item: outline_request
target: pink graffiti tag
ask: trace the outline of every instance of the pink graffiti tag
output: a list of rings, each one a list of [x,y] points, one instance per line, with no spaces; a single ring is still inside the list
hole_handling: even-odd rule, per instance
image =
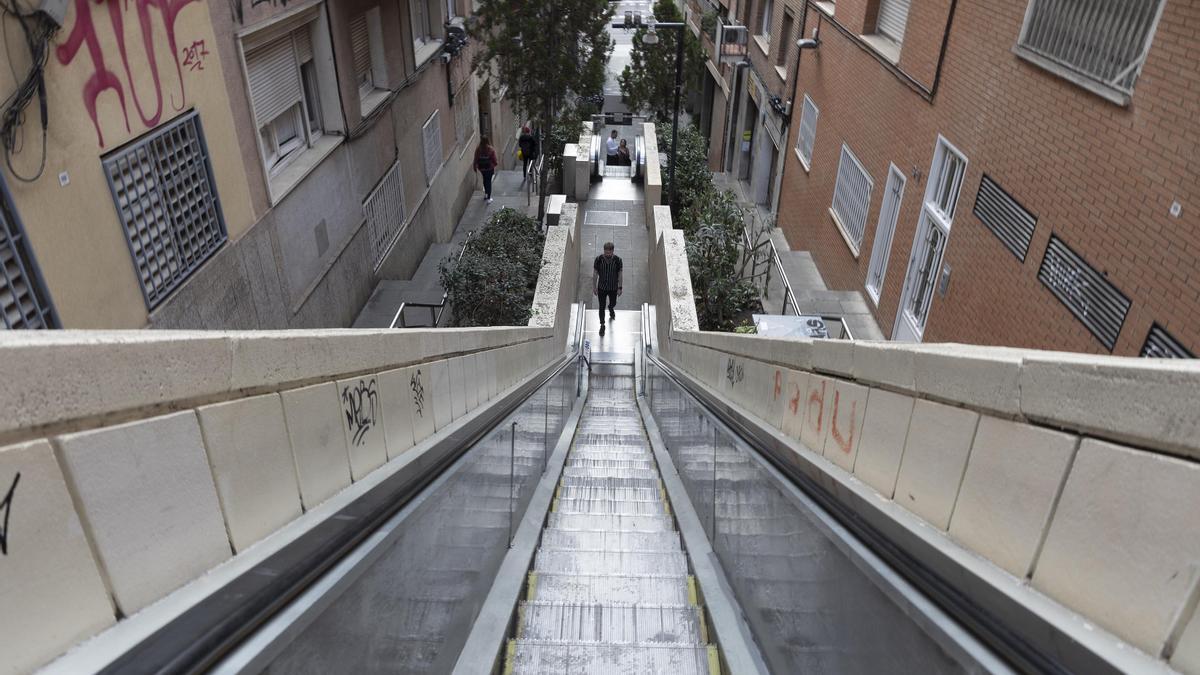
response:
[[[188,67],[189,71],[202,70],[204,69],[203,61],[209,54],[204,40],[196,40],[190,47],[185,47],[182,51],[184,58],[183,65]]]
[[[775,375],[773,398],[774,400],[778,400],[781,394],[782,384],[782,374],[780,370],[776,370]]]
[[[150,9],[155,7],[160,13],[179,81],[179,102],[171,95],[171,105],[178,112],[187,103],[175,27],[181,9],[198,0],[133,0],[138,17],[138,23],[157,101],[152,115],[147,113],[137,92],[126,44],[124,14],[128,9],[130,0],[74,0],[75,23],[66,41],[57,48],[56,55],[61,65],[70,65],[85,43],[95,71],[85,84],[83,91],[84,104],[95,126],[100,146],[105,144],[96,109],[96,102],[102,92],[112,89],[117,95],[125,121],[126,131],[130,131],[124,84],[116,74],[106,66],[92,11],[92,5],[106,4],[110,23],[114,32],[128,87],[143,124],[148,127],[156,126],[162,118],[163,99],[162,82],[158,65]]]

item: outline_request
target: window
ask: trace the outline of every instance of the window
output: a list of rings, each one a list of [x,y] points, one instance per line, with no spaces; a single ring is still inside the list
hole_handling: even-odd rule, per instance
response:
[[[815,133],[819,111],[809,96],[805,94],[803,101],[802,113],[800,122],[795,150],[805,169],[810,171],[811,167],[813,149],[815,141]]]
[[[831,210],[837,223],[853,252],[857,257],[862,242],[873,183],[869,175],[847,146],[843,144]]]
[[[147,304],[153,309],[221,247],[228,237],[214,181],[208,152],[198,114],[192,111],[103,158],[103,164]]]
[[[364,202],[363,207],[375,268],[377,270],[401,234],[406,220],[406,212],[403,195],[403,182],[398,160],[388,171]]]
[[[10,197],[2,175],[0,175],[0,256],[0,311],[5,329],[39,329],[60,327],[59,322],[41,277],[40,272]]]
[[[462,16],[458,9],[458,0],[446,0],[447,14],[448,21]]]
[[[318,79],[313,57],[312,38],[315,23],[311,21],[274,37],[247,41],[245,49],[245,63],[252,108],[259,131],[264,162],[270,176],[276,175],[294,158],[313,145],[323,132]]]
[[[410,13],[412,25],[414,43],[420,46],[435,39],[434,24],[429,0],[409,0]]]
[[[877,33],[893,40],[897,43],[902,43],[905,31],[911,0],[879,0],[876,28]]]
[[[785,9],[780,34],[781,38],[777,49],[776,62],[776,66],[786,69],[788,63],[788,58],[790,51],[792,30],[794,22],[794,18],[790,10]],[[785,71],[783,75],[785,80],[787,79]]]
[[[762,0],[760,7],[759,25],[760,27],[759,33],[769,41],[770,35],[773,10],[773,0]]]
[[[1018,53],[1040,65],[1118,103],[1126,103],[1149,49],[1153,32],[1162,10],[1164,0],[1126,0],[1103,2],[1092,0],[1030,0],[1017,47]]]
[[[868,274],[866,288],[870,297],[878,305],[890,254],[893,236],[906,181],[904,174],[892,163],[889,170],[889,175],[879,216]]]
[[[427,120],[422,128],[425,170],[427,184],[431,184],[443,162],[442,132],[440,118],[440,110],[436,110]]]

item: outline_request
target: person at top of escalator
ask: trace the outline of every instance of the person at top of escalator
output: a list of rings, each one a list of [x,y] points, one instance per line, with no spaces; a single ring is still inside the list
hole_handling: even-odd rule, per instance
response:
[[[610,137],[607,141],[607,155],[606,164],[611,165],[617,165],[619,160],[618,156],[619,150],[618,132],[614,129],[611,133]]]
[[[631,166],[631,157],[629,148],[626,139],[621,139],[618,148],[618,160],[617,165],[622,166]]]

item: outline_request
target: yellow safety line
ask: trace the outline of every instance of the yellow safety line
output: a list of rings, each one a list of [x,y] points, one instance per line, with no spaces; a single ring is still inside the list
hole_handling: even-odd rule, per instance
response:
[[[708,652],[708,662],[710,675],[721,675],[720,660],[718,650],[716,645],[709,645],[707,650]]]
[[[514,671],[516,650],[516,640],[509,640],[508,643],[506,653],[506,661],[504,671],[504,675],[512,675]],[[710,655],[710,670],[711,668],[711,653]]]
[[[703,608],[697,608],[700,621],[700,630],[702,641],[707,644],[710,640],[708,629]]]
[[[694,576],[690,574],[687,578],[688,596],[689,604],[698,608],[698,595]]]
[[[524,604],[519,604],[517,608],[517,615],[516,638],[520,640],[523,636],[523,629],[525,610]]]
[[[667,496],[664,485],[661,479],[659,481],[660,496],[663,502],[665,509],[666,515],[670,516],[672,514],[670,502]]]
[[[527,586],[528,584],[527,601],[535,601],[537,585],[537,572],[530,572],[528,575]]]

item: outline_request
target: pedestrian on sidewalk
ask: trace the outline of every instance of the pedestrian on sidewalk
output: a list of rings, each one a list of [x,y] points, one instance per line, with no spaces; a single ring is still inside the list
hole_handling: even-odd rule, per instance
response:
[[[524,126],[518,140],[521,156],[523,163],[523,178],[527,177],[532,163],[536,160],[539,154],[538,143],[529,126]]]
[[[600,337],[604,336],[606,331],[605,318],[605,307],[607,298],[609,320],[615,320],[615,307],[617,299],[623,292],[623,263],[620,257],[614,254],[615,248],[613,242],[606,242],[603,247],[603,253],[594,260],[593,287],[593,292],[599,300]]]
[[[614,129],[606,143],[607,153],[606,152],[607,158],[606,164],[616,166],[618,162],[619,143],[618,138],[618,131]]]
[[[498,164],[497,155],[488,137],[482,136],[476,151],[473,169],[482,175],[485,193],[484,198],[486,203],[492,203],[492,186],[495,169]]]

